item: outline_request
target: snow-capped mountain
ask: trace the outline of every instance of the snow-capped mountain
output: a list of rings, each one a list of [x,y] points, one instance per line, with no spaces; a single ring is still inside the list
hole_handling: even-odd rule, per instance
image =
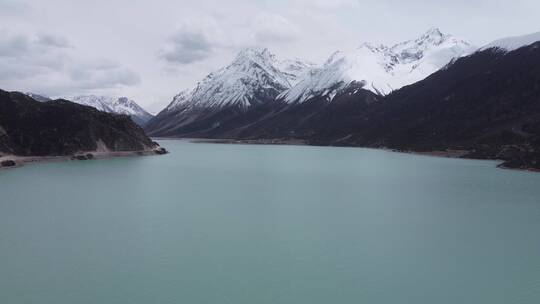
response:
[[[183,91],[173,98],[173,102],[167,107],[166,111],[171,111],[183,106],[194,107],[213,108],[234,105],[243,108],[258,104],[267,100],[272,100],[280,93],[291,87],[308,70],[313,67],[313,64],[303,62],[299,60],[289,61],[291,60],[281,61],[267,49],[248,48],[241,51],[236,57],[231,64],[209,75],[204,79],[192,90]]]
[[[198,136],[191,131],[195,129],[207,129],[212,130],[221,126],[229,119],[241,115],[255,106],[268,105],[275,103],[277,96],[294,85],[314,65],[300,60],[280,60],[266,48],[246,48],[240,52],[229,65],[209,75],[196,85],[195,89],[183,91],[176,96],[166,109],[152,119],[146,128],[151,134],[159,136],[169,135],[190,134],[187,136]],[[265,113],[261,111],[261,115]]]
[[[93,107],[101,111],[112,113],[128,115],[133,119],[133,121],[142,126],[146,124],[153,116],[142,108],[134,101],[125,97],[116,98],[115,97],[88,95],[82,95],[67,99],[79,104]]]
[[[341,90],[353,82],[363,84],[364,88],[380,95],[385,95],[395,90],[423,79],[445,66],[454,58],[461,57],[473,53],[477,48],[470,43],[447,34],[443,34],[439,29],[433,28],[418,38],[400,43],[390,47],[383,45],[376,45],[365,43],[351,51],[339,51],[335,53],[324,63],[322,67],[313,69],[308,73],[295,85],[290,89],[281,94],[279,98],[283,99],[290,103],[305,101],[315,96],[326,96],[331,99]]]
[[[52,100],[52,99],[46,96],[29,92],[28,92],[24,94],[26,95],[37,101],[42,102],[47,102]]]
[[[517,49],[522,47],[530,45],[540,40],[540,31],[532,34],[527,35],[510,37],[499,39],[482,47],[481,50],[485,50],[493,48],[509,52]]]

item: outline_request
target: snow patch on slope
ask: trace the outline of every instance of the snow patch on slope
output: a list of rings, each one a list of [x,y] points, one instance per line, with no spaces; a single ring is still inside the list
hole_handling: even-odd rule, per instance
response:
[[[47,102],[52,100],[52,99],[46,96],[29,92],[28,92],[24,94],[26,95],[37,101],[42,102]]]
[[[486,45],[479,50],[485,50],[489,49],[494,48],[500,49],[508,52],[530,45],[536,42],[540,41],[540,32],[529,34],[529,35],[509,37],[500,39]]]
[[[93,107],[101,111],[111,113],[127,115],[132,117],[138,124],[143,124],[153,117],[153,116],[141,107],[134,101],[126,97],[118,97],[120,98],[106,96],[82,95],[67,99],[79,104]]]

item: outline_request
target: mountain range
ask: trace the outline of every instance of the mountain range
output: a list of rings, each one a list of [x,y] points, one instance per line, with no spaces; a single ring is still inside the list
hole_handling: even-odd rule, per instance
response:
[[[67,99],[79,104],[93,107],[101,111],[118,114],[122,114],[130,116],[134,122],[141,126],[145,126],[148,121],[154,117],[134,101],[126,97],[111,97],[107,96],[85,95],[71,97]]]
[[[169,105],[147,124],[146,129],[151,130],[150,134],[162,136],[175,136],[213,127],[219,127],[223,120],[232,119],[240,116],[248,110],[254,107],[264,106],[275,101],[279,94],[295,85],[314,65],[310,63],[297,60],[280,60],[267,49],[248,48],[240,52],[231,64],[207,76],[192,90],[186,90],[178,94]]]
[[[362,146],[421,152],[436,151],[453,151],[464,157],[506,160],[504,166],[516,168],[540,168],[540,108],[539,91],[540,63],[539,34],[501,39],[478,49],[468,42],[443,33],[437,29],[431,29],[418,38],[388,47],[364,43],[351,52],[336,52],[321,66],[302,64],[292,81],[286,78],[275,56],[265,49],[250,49],[242,51],[230,65],[208,76],[192,90],[182,92],[174,98],[170,105],[148,123],[146,130],[152,136],[205,138],[281,142],[299,141],[320,145]]]
[[[5,111],[34,123],[36,117],[46,127],[60,128],[45,122],[50,119],[82,115],[91,126],[88,130],[81,125],[75,126],[90,137],[76,141],[85,143],[84,148],[92,148],[98,137],[95,130],[104,130],[97,121],[107,121],[108,126],[128,116],[143,126],[149,136],[166,137],[203,138],[266,143],[299,142],[316,145],[358,146],[394,149],[400,151],[434,153],[472,158],[503,160],[505,168],[540,169],[540,33],[500,39],[480,48],[475,47],[470,43],[434,28],[414,39],[389,46],[364,43],[354,50],[334,52],[322,66],[300,60],[282,60],[263,47],[243,49],[230,64],[205,77],[192,89],[181,91],[162,112],[153,117],[130,99],[98,96],[82,96],[71,98],[73,102],[89,106],[74,106],[65,100],[55,101],[37,94],[3,93]],[[4,118],[13,126],[0,126],[0,149],[21,153],[48,153],[40,145],[58,150],[58,146],[43,144],[41,133],[35,133],[19,145],[16,141],[25,139],[12,131],[26,128],[8,116]],[[149,144],[134,128],[131,134]],[[122,114],[99,118],[102,112]],[[63,146],[72,144],[63,137]],[[130,125],[123,124],[122,129],[132,129]],[[46,142],[53,142],[51,133]],[[50,116],[39,116],[50,111]]]
[[[364,88],[380,95],[385,95],[406,85],[419,81],[448,64],[451,60],[474,52],[476,48],[471,43],[447,34],[443,34],[437,27],[429,30],[418,38],[389,46],[366,43],[351,51],[337,51],[319,68],[313,70],[302,78],[298,84],[283,93],[280,97],[286,99],[288,103],[303,102],[314,96],[334,96],[339,91],[354,81],[362,82]]]
[[[63,98],[78,104],[92,107],[104,112],[116,114],[127,115],[136,123],[141,126],[145,126],[148,121],[154,117],[134,101],[126,97],[115,97],[91,95],[79,95],[81,96],[67,97]],[[39,94],[28,92],[24,94],[39,102],[48,102],[54,100],[49,97]]]
[[[444,33],[434,27],[415,39],[388,46],[364,43],[352,51],[336,51],[323,65],[318,66],[298,60],[294,61],[293,68],[283,68],[291,65],[290,61],[277,59],[268,49],[246,49],[240,52],[231,64],[209,75],[192,90],[183,91],[174,98],[170,105],[149,122],[146,128],[151,135],[160,136],[205,137],[210,134],[221,133],[220,129],[235,127],[234,120],[245,118],[244,124],[248,124],[259,120],[270,113],[281,110],[286,105],[303,103],[313,99],[324,99],[330,102],[338,95],[352,87],[370,91],[379,96],[383,96],[397,89],[422,79],[448,64],[451,60],[474,52],[476,49],[471,43]]]

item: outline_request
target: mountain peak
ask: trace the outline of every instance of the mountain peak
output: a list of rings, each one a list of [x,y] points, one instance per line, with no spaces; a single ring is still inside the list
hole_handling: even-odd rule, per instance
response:
[[[80,96],[76,96],[72,98],[65,98],[76,103],[92,107],[104,112],[128,115],[131,116],[134,121],[140,125],[144,125],[152,116],[134,101],[126,97],[119,97],[119,98],[108,96],[86,95],[82,95]]]
[[[225,106],[238,106],[245,109],[252,105],[261,103],[271,100],[280,93],[289,88],[302,72],[311,66],[295,61],[280,61],[266,48],[249,47],[241,50],[231,64],[210,74],[197,84],[195,88],[188,92],[184,91],[177,95],[165,110],[167,112],[174,111],[181,108],[221,108]]]
[[[234,61],[235,62],[246,61],[246,60],[250,61],[254,61],[257,62],[262,60],[267,61],[271,61],[275,60],[275,55],[270,52],[267,48],[252,47],[248,47],[241,50],[236,57]]]
[[[441,32],[440,28],[436,27],[433,27],[429,29],[428,30],[423,36],[429,36],[433,37],[433,36],[437,37],[441,37],[446,35]]]
[[[431,28],[421,36],[414,41],[416,43],[420,45],[424,44],[431,45],[439,45],[441,44],[448,39],[452,37],[451,35],[446,34],[442,33],[440,29],[436,27],[432,27],[434,28]]]

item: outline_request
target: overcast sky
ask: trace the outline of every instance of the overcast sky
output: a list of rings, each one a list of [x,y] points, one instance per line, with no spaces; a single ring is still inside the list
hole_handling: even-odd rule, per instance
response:
[[[267,47],[281,58],[302,58],[318,63],[324,61],[334,50],[351,48],[365,41],[389,44],[418,37],[430,27],[439,27],[443,32],[452,34],[480,46],[498,38],[540,31],[540,0],[500,0],[382,0],[374,1],[350,0],[94,0],[0,0],[0,89],[30,91],[56,97],[84,94],[126,95],[154,113],[159,112],[181,90],[192,87],[208,73],[228,63],[241,48],[250,46]]]

